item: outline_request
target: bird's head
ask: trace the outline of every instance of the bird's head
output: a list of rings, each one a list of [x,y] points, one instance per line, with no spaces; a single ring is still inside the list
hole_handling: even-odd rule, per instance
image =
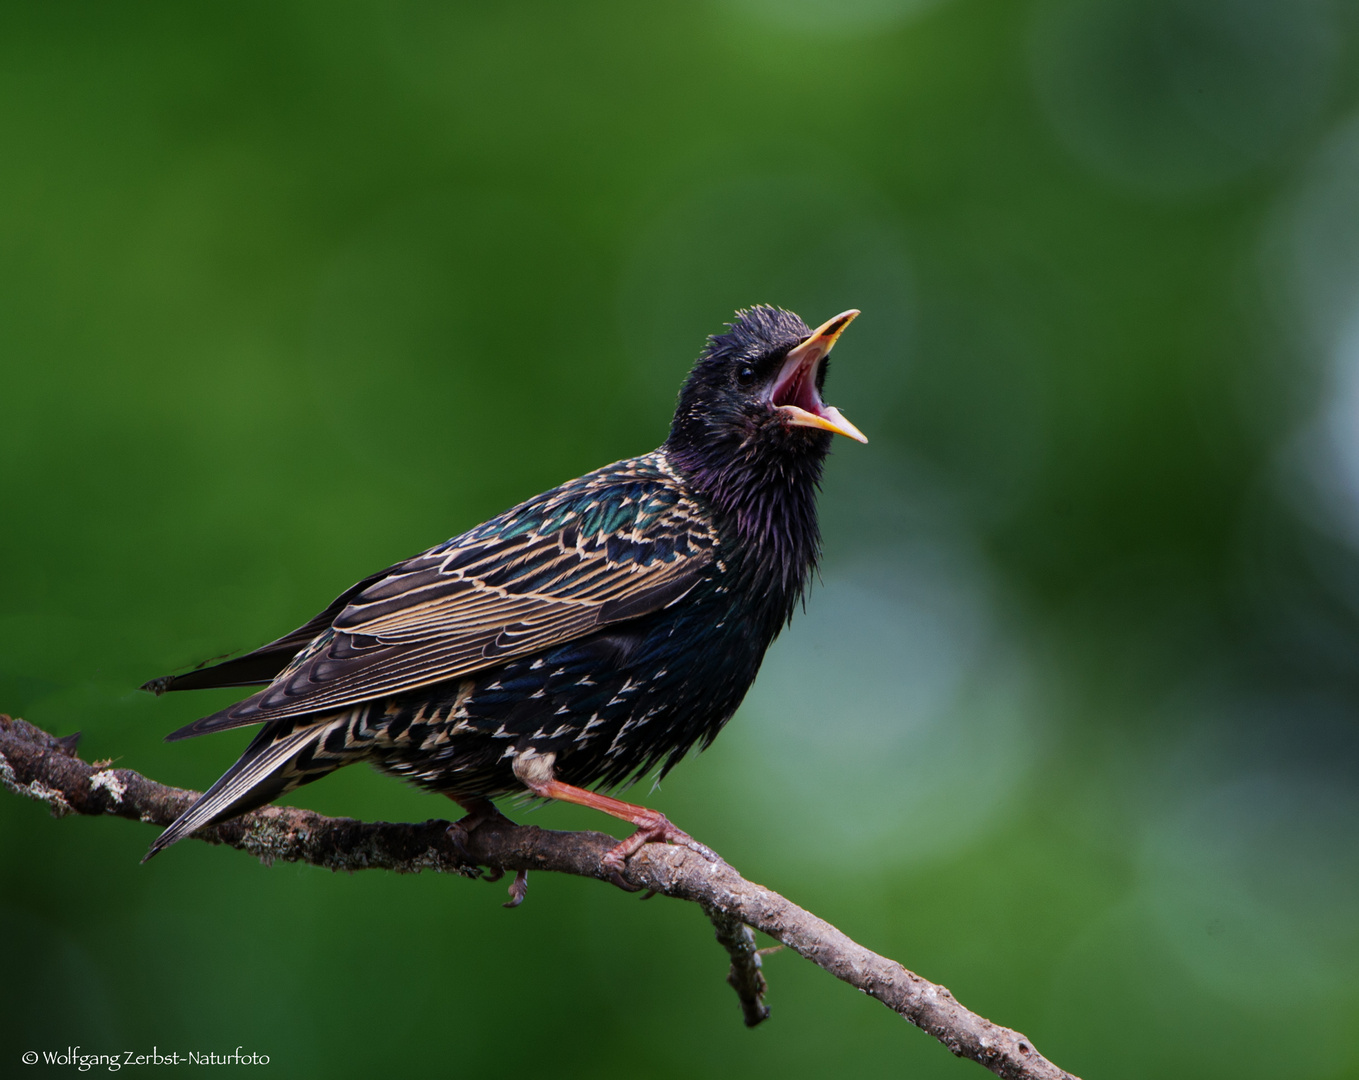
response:
[[[797,315],[774,307],[762,305],[738,312],[726,333],[712,336],[681,390],[667,446],[686,457],[736,456],[743,457],[825,456],[833,432],[866,442],[862,433],[832,406],[824,404],[821,395],[827,371],[827,357],[839,336],[859,312],[850,309],[811,331]]]

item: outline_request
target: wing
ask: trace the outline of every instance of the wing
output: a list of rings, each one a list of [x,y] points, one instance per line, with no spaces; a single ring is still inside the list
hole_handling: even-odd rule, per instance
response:
[[[398,568],[399,564],[365,578],[344,592],[322,611],[302,626],[278,639],[248,653],[210,666],[204,665],[184,674],[160,677],[147,682],[140,688],[159,695],[167,691],[230,687],[267,684],[282,672],[296,655],[323,633],[354,597]]]
[[[697,584],[716,553],[717,538],[705,513],[672,478],[656,469],[642,470],[639,459],[593,473],[514,509],[476,529],[399,565],[352,597],[326,628],[262,692],[171,735],[171,739],[251,723],[333,710],[461,676],[586,635],[600,627],[644,615],[675,603]]]

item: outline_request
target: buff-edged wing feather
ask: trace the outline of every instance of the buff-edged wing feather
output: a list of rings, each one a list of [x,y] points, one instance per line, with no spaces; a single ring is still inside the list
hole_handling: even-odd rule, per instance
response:
[[[161,851],[203,826],[262,806],[295,787],[298,779],[290,768],[303,753],[321,743],[334,728],[348,723],[348,715],[341,715],[327,724],[305,725],[293,730],[281,731],[267,728],[259,733],[236,763],[156,839],[142,861],[147,861]]]
[[[331,711],[454,678],[588,634],[601,627],[643,615],[678,601],[697,583],[713,559],[717,540],[708,521],[691,499],[648,455],[586,476],[516,508],[474,530],[395,567],[357,593],[265,689],[242,702],[173,733],[171,740],[264,721]]]
[[[373,574],[350,587],[323,610],[302,626],[279,638],[246,654],[211,665],[206,664],[182,674],[159,677],[142,685],[141,689],[153,692],[158,696],[164,692],[267,684],[279,675],[298,654],[329,628],[332,622],[356,595],[398,569],[395,565]]]

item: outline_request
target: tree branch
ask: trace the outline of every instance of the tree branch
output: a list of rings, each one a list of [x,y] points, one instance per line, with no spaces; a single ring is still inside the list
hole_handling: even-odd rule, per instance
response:
[[[953,1054],[976,1061],[1007,1080],[1077,1080],[1041,1056],[1026,1037],[966,1010],[947,990],[852,941],[839,930],[768,889],[745,880],[725,862],[712,863],[684,848],[649,843],[628,861],[622,876],[631,886],[698,903],[713,923],[718,940],[733,958],[728,980],[739,996],[746,1024],[753,1027],[770,1014],[763,1000],[766,985],[751,928],[762,931],[839,978],[875,998],[943,1043]],[[617,841],[597,832],[556,832],[492,817],[465,836],[462,853],[448,834],[448,822],[432,820],[421,824],[364,823],[344,818],[329,818],[306,810],[270,806],[195,833],[194,838],[242,849],[265,861],[300,861],[334,870],[385,869],[408,873],[427,870],[478,877],[480,864],[503,871],[544,870],[610,880],[601,858]],[[75,735],[60,740],[28,723],[0,714],[0,783],[18,794],[49,803],[53,814],[117,815],[166,827],[196,798],[198,793],[164,786],[127,769],[98,768],[75,756]]]

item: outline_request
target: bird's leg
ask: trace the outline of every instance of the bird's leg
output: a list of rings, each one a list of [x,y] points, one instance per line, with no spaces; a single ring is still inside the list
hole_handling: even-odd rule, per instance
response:
[[[602,863],[621,882],[619,875],[627,859],[648,842],[662,842],[683,846],[701,855],[710,862],[721,861],[715,853],[669,822],[662,813],[556,780],[552,775],[553,754],[536,755],[531,752],[519,754],[515,761],[515,771],[518,778],[538,796],[560,800],[596,809],[636,825],[637,829],[631,836],[619,843],[603,856]]]
[[[451,842],[458,853],[468,864],[476,862],[465,845],[469,835],[485,822],[497,818],[505,819],[490,800],[481,796],[447,795],[467,812],[465,816],[450,825],[447,831]],[[510,901],[503,905],[508,908],[516,907],[523,902],[527,891],[527,870],[518,870],[509,888]],[[491,882],[499,881],[504,875],[503,867],[491,867],[484,879]]]
[[[466,811],[465,816],[449,826],[447,832],[451,842],[460,857],[470,865],[476,861],[466,846],[467,839],[482,823],[495,817],[501,816],[492,802],[488,799],[477,796],[460,795],[444,793]]]
[[[602,858],[604,867],[615,872],[621,871],[626,860],[647,843],[660,842],[683,846],[701,855],[710,862],[719,862],[719,858],[713,851],[673,825],[661,812],[617,799],[555,780],[533,788],[536,794],[593,808],[638,826],[633,834],[619,843]]]

